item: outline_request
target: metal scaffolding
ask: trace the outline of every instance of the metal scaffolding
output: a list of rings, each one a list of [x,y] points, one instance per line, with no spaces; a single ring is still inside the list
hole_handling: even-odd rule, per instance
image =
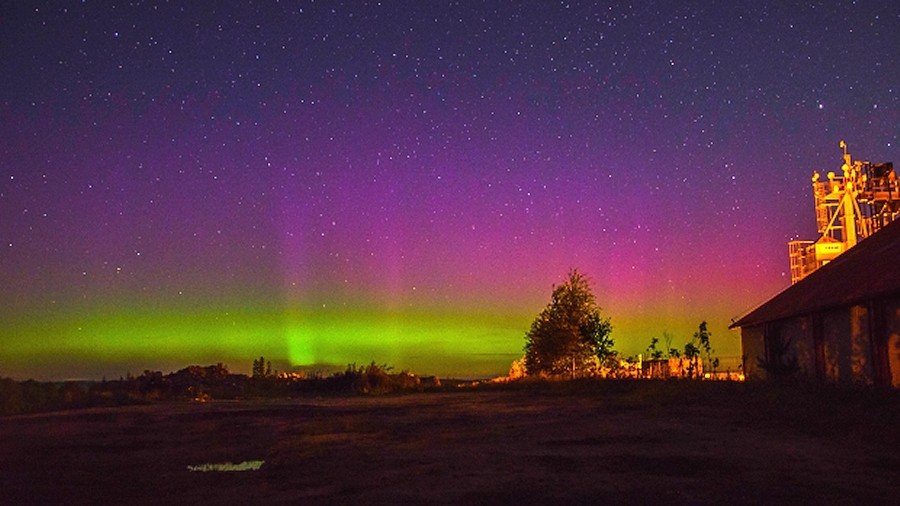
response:
[[[820,173],[814,172],[812,182],[818,231],[821,236],[816,241],[796,240],[788,242],[792,285],[867,237],[875,233],[900,215],[900,184],[891,162],[875,164],[866,161],[852,160],[845,142],[841,140],[840,145],[843,151],[842,175],[838,176],[833,172],[828,172],[825,180],[821,180]]]

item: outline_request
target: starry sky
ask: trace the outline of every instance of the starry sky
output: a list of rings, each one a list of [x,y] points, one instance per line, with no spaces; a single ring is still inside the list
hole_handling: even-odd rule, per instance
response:
[[[642,352],[652,338],[668,332],[680,348],[705,319],[720,357],[740,356],[739,336],[727,324],[790,284],[786,241],[816,236],[810,181],[812,171],[838,170],[843,139],[856,159],[900,162],[900,5],[896,2],[467,2],[87,2],[5,2],[0,9],[0,330],[0,376],[44,379],[117,377],[129,372],[222,362],[241,372],[263,354],[280,370],[377,361],[424,374],[471,376],[502,375],[522,352],[525,331],[571,267],[589,275],[604,313],[612,319],[617,348],[626,355]]]

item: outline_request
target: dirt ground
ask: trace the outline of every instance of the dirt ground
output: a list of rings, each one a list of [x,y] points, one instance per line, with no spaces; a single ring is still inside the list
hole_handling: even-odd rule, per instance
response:
[[[383,397],[318,398],[140,406],[0,418],[0,504],[592,504],[900,504],[900,396],[895,392],[723,383],[629,381],[548,384]],[[264,460],[261,469],[238,472],[191,472],[187,466]]]

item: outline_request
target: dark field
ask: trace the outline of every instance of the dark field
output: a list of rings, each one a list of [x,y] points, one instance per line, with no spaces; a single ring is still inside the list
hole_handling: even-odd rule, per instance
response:
[[[732,383],[605,381],[535,385],[398,396],[165,404],[0,418],[0,501],[4,504],[433,504],[565,504],[633,503],[704,504],[897,504],[900,500],[900,402],[897,392],[856,391]],[[237,472],[190,472],[188,465],[265,460],[260,470]]]

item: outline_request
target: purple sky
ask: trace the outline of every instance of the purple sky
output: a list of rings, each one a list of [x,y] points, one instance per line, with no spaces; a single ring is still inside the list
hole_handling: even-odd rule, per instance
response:
[[[447,374],[502,372],[522,349],[524,332],[569,268],[577,267],[593,279],[599,301],[612,319],[617,346],[627,354],[640,352],[653,337],[669,330],[680,346],[707,319],[722,355],[740,355],[737,335],[725,330],[730,320],[789,284],[787,240],[816,237],[809,176],[840,167],[839,140],[846,140],[854,156],[875,162],[895,161],[900,131],[900,6],[895,2],[739,2],[527,3],[337,2],[208,5],[200,2],[131,4],[89,2],[15,2],[0,8],[0,272],[2,326],[0,375],[26,376],[45,362],[61,377],[215,359],[203,343],[241,370],[262,350],[283,364],[367,362],[384,338],[372,322],[396,321],[385,360]],[[176,346],[184,329],[198,329],[178,356],[162,363],[146,347],[146,340],[165,335],[164,346]],[[215,346],[225,321],[262,329],[230,347]],[[140,314],[177,314],[177,330],[149,321]],[[418,359],[410,349],[450,338]],[[425,326],[405,326],[410,314],[428,314]],[[66,369],[60,357],[73,356],[86,365]],[[451,329],[429,341],[427,326]],[[337,331],[329,318],[359,324]],[[488,367],[468,354],[496,356]]]

